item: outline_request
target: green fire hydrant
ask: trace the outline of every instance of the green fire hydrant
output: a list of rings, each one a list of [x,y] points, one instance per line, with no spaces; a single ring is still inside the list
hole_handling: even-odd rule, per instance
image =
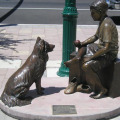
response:
[[[76,30],[77,18],[78,14],[76,6],[76,0],[65,0],[65,5],[63,13],[63,43],[62,56],[62,60],[61,67],[60,67],[58,72],[57,73],[58,76],[62,77],[69,76],[69,70],[64,64],[64,62],[68,61],[70,59],[70,55],[74,50],[75,52],[75,46],[74,48],[73,41],[77,40],[76,39]]]

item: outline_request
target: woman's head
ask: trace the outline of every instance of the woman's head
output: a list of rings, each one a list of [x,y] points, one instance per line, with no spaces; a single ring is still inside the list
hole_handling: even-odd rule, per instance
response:
[[[91,3],[90,7],[91,13],[91,17],[92,15],[93,19],[97,21],[98,19],[99,21],[101,17],[106,14],[106,13],[108,9],[108,4],[104,1],[106,0],[98,0],[94,1],[93,3]]]

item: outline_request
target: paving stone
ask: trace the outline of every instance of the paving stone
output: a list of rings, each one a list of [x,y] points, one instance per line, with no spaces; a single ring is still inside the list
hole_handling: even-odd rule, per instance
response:
[[[5,76],[4,75],[0,75],[0,90],[2,87],[3,81]]]
[[[21,60],[8,60],[10,59],[7,60],[3,61],[5,60],[0,60],[0,68],[19,68],[21,64]]]
[[[14,69],[8,69],[7,74],[6,72],[5,78],[8,79],[18,68]]]
[[[19,49],[19,52],[13,51],[13,54],[11,55],[15,56],[18,55],[16,56],[25,55],[29,55],[29,51],[22,50],[20,51]],[[22,49],[22,48],[21,47],[21,49]]]
[[[0,110],[0,120],[7,120],[5,119],[6,115]]]
[[[6,68],[0,68],[0,76],[3,75],[5,75],[8,69]]]

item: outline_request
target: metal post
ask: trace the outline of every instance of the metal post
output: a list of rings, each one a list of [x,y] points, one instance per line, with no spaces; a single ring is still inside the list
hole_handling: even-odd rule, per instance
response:
[[[61,68],[60,66],[58,73],[57,71],[57,75],[62,76],[60,77],[69,76],[69,70],[66,66],[65,68],[64,62],[69,60],[70,59],[70,55],[74,50],[75,52],[75,46],[74,48],[73,41],[77,40],[76,39],[76,30],[77,18],[78,14],[76,6],[76,0],[65,0],[65,5],[63,13],[63,44],[62,55],[62,59]]]

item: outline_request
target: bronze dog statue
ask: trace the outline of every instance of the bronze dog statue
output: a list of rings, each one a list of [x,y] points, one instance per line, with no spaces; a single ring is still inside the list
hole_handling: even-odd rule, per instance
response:
[[[46,68],[46,63],[48,60],[48,52],[52,52],[55,46],[55,45],[50,44],[47,42],[43,40],[39,37],[38,37],[36,42],[32,53],[28,58],[24,64],[10,77],[7,82],[4,90],[1,96],[1,99],[4,104],[10,107],[17,106],[21,106],[25,105],[30,104],[32,99],[28,99],[26,96],[27,92],[28,92],[31,85],[35,82],[36,86],[36,90],[38,94],[43,94],[42,90],[44,89],[41,86],[41,78]]]

